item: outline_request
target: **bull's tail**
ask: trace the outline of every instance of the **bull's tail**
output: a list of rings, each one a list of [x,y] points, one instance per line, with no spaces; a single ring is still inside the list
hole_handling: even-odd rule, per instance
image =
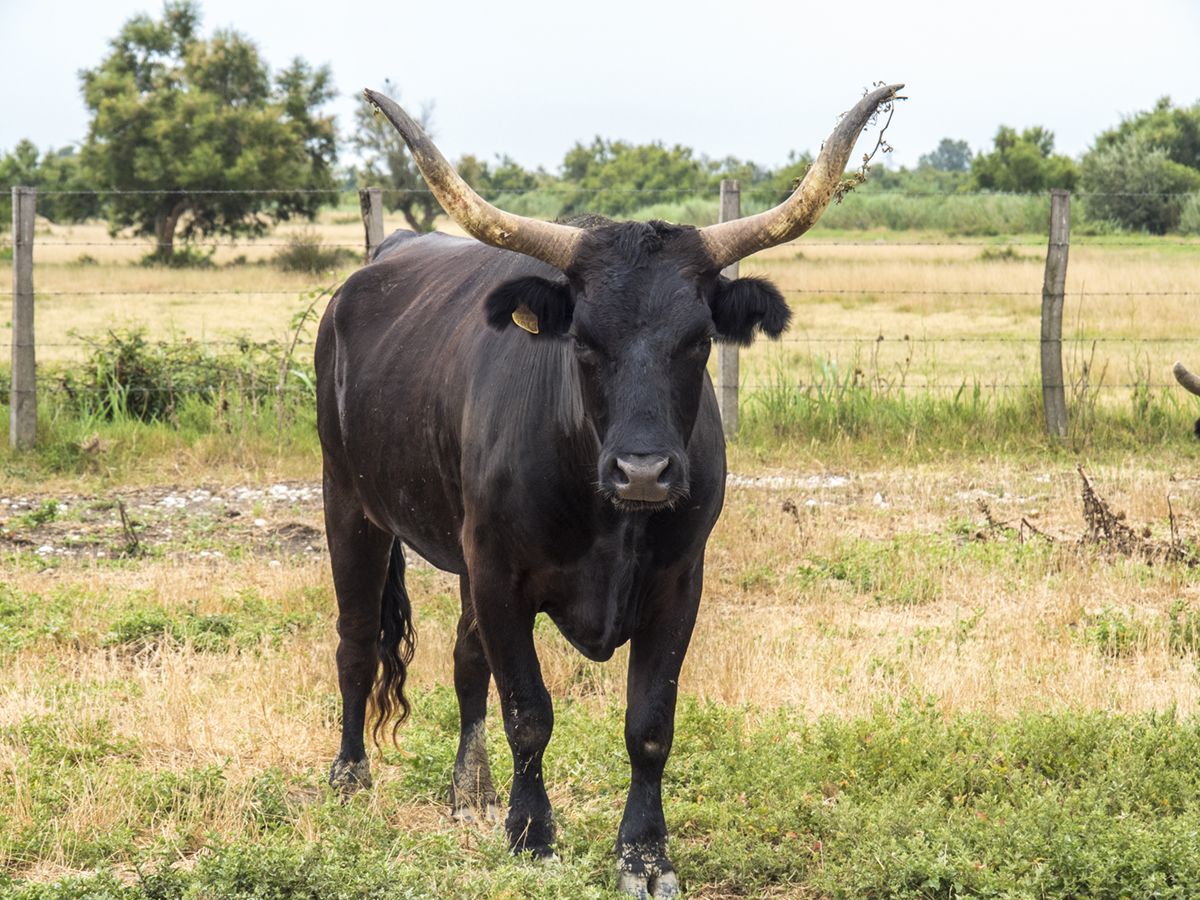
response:
[[[413,657],[417,636],[413,627],[411,602],[407,593],[404,580],[405,560],[401,543],[397,539],[392,545],[387,576],[382,597],[381,622],[378,650],[382,666],[375,683],[372,698],[374,721],[371,736],[378,747],[380,733],[390,719],[394,718],[391,737],[395,740],[396,731],[409,714],[411,706],[404,692],[408,666]]]

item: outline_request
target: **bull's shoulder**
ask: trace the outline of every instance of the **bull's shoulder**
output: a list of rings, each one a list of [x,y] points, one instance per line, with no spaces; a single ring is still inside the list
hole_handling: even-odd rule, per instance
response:
[[[397,229],[385,238],[371,253],[369,262],[375,262],[390,255],[406,242],[418,237],[416,232],[405,229]]]

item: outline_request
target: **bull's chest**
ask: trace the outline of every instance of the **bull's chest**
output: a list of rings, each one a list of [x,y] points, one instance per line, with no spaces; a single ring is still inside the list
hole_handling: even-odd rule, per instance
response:
[[[645,604],[653,601],[653,567],[651,550],[642,540],[634,542],[602,542],[583,557],[572,564],[535,574],[529,579],[528,586],[536,608],[550,617],[564,636],[582,653],[590,659],[601,661],[609,659],[617,648],[629,640],[643,613]]]

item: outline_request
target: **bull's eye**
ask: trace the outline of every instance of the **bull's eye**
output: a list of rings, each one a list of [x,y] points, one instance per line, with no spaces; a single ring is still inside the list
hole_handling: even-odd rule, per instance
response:
[[[599,364],[604,357],[603,352],[597,347],[586,340],[576,335],[573,338],[573,345],[577,359],[582,363],[589,366],[594,366]]]
[[[701,339],[690,341],[682,345],[677,352],[677,356],[684,356],[701,359],[706,359],[711,349],[711,338],[707,335]]]

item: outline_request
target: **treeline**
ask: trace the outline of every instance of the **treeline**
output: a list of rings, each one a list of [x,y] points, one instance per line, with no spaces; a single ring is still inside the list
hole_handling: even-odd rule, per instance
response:
[[[11,221],[9,185],[41,188],[38,213],[53,221],[106,219],[111,230],[153,238],[151,260],[174,264],[194,257],[175,253],[175,242],[260,234],[279,220],[312,217],[348,186],[383,186],[387,205],[416,230],[430,230],[440,211],[396,132],[362,105],[345,137],[322,108],[333,96],[331,71],[298,60],[272,74],[249,38],[230,30],[202,37],[196,0],[168,0],[160,20],[138,15],[125,24],[98,65],[81,73],[81,91],[92,119],[79,146],[40,151],[27,139],[0,157],[0,229]],[[1176,106],[1167,99],[1099,134],[1079,160],[1055,152],[1053,132],[1041,126],[998,129],[990,147],[973,152],[965,141],[945,138],[912,168],[874,167],[852,202],[831,208],[821,221],[825,228],[933,229],[960,234],[998,234],[1045,229],[1048,190],[1061,187],[1082,194],[1081,226],[1094,231],[1127,230],[1200,234],[1200,104]],[[468,154],[456,162],[461,173],[481,194],[518,214],[562,219],[586,213],[706,224],[716,219],[718,182],[729,177],[741,181],[744,213],[766,208],[785,198],[813,161],[809,153],[794,153],[777,169],[735,158],[713,159],[682,145],[638,144],[599,138],[573,145],[556,171],[529,170],[505,155],[489,162]],[[339,148],[348,143],[359,162],[338,168]],[[397,97],[399,88],[385,83],[385,92]]]

